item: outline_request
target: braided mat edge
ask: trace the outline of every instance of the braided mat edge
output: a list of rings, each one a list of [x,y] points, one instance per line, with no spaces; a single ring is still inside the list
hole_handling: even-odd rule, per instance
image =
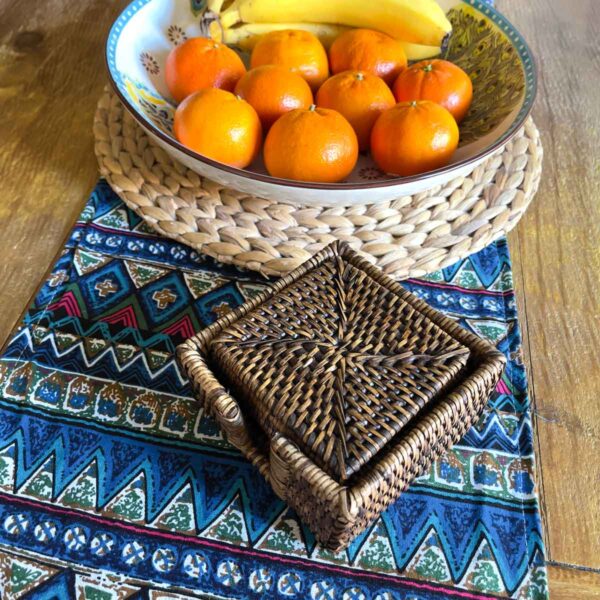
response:
[[[116,96],[107,89],[99,100],[94,120],[95,150],[101,174],[125,203],[159,233],[183,243],[224,263],[230,263],[269,275],[282,275],[292,270],[334,240],[343,240],[368,260],[396,279],[421,276],[452,264],[484,247],[513,228],[526,210],[537,190],[541,175],[543,153],[539,133],[531,117],[512,140],[469,174],[414,196],[406,196],[375,205],[330,208],[308,207],[279,203],[235,191],[202,177],[169,157],[165,151],[154,143],[124,108]]]

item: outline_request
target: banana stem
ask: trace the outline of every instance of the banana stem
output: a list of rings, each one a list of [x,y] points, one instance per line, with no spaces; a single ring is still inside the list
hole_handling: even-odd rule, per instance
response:
[[[223,40],[223,32],[218,20],[215,20],[210,23],[208,27],[209,34],[211,39],[216,43],[221,43]]]

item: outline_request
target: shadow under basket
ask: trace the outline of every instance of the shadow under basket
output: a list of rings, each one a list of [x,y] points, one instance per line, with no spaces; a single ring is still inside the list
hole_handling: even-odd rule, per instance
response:
[[[346,246],[337,241],[253,298],[178,347],[179,359],[206,411],[215,417],[230,442],[243,452],[269,482],[275,492],[297,512],[323,546],[334,551],[343,549],[359,534],[450,446],[459,440],[481,413],[504,368],[505,358],[493,346],[473,335],[414,296]]]

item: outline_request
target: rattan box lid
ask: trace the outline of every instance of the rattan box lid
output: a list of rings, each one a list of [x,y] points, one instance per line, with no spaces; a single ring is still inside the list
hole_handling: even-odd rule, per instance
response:
[[[335,244],[330,258],[305,273],[302,277],[223,329],[209,344],[211,360],[248,413],[269,437],[280,433],[293,442],[320,467],[340,484],[349,480],[411,422],[424,407],[443,395],[465,369],[469,356],[469,349],[423,314],[397,292],[372,278],[361,266],[362,262],[355,253],[343,244]]]

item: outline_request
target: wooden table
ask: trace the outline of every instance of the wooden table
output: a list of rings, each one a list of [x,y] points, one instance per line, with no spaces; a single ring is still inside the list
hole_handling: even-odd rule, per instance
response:
[[[540,90],[534,116],[543,136],[545,151],[545,174],[536,201],[510,239],[534,412],[540,493],[553,599],[600,598],[600,113],[600,2],[596,0],[497,0],[502,9],[523,31],[539,61]],[[97,178],[91,126],[96,102],[104,84],[103,45],[109,24],[127,2],[49,0],[35,3],[0,0],[0,316],[0,345],[14,327],[71,228]]]

